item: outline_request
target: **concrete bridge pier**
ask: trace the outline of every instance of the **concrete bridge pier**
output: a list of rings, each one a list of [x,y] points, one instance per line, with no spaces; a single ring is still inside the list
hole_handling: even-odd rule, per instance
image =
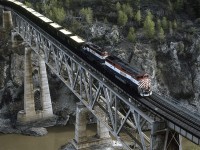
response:
[[[41,104],[43,111],[43,116],[46,117],[53,117],[53,112],[51,100],[48,81],[47,75],[46,66],[44,59],[45,58],[40,57],[39,60],[39,69],[40,77],[41,89],[40,87],[41,91]]]
[[[87,108],[80,102],[78,104],[77,102],[76,115],[75,133],[75,139],[73,139],[72,143],[76,149],[80,149],[91,148],[92,146],[99,145],[97,146],[104,144],[110,144],[112,141],[110,137],[108,129],[102,124],[98,121],[97,122],[97,132],[96,136],[91,137],[87,137],[87,132],[86,134],[87,126],[87,115],[89,112]]]
[[[26,124],[31,122],[44,121],[53,117],[54,117],[53,112],[48,82],[46,68],[44,60],[41,57],[39,60],[39,67],[40,85],[40,100],[42,108],[41,110],[37,110],[35,105],[36,103],[34,97],[34,93],[36,90],[34,89],[33,82],[33,74],[34,68],[32,65],[32,61],[31,52],[32,52],[31,48],[27,47],[25,48],[24,73],[24,110],[19,111],[18,115],[17,116],[17,120],[19,124]]]
[[[109,143],[111,138],[110,136],[108,128],[102,123],[100,123],[102,122],[97,120],[97,136],[101,139],[107,139]],[[97,112],[100,117],[101,117],[102,121],[106,122],[107,120],[106,119],[105,112],[102,111],[104,110],[99,109],[101,108],[96,107]]]
[[[7,30],[13,27],[13,23],[12,18],[11,11],[9,11],[3,10],[3,28]]]
[[[21,110],[18,114],[17,118],[18,122],[29,122],[37,119],[36,115],[35,106],[34,97],[34,93],[32,75],[32,70],[31,53],[31,49],[26,47],[25,50],[24,69],[24,110]]]
[[[167,127],[166,122],[154,122],[153,125],[151,133],[151,138],[152,142],[151,149],[154,150],[182,150],[182,144],[181,142],[182,138],[179,134],[175,132],[170,130],[171,129],[165,128]]]
[[[18,33],[14,31],[11,31],[11,40],[13,49],[15,47],[16,47],[18,42],[22,43],[20,42],[22,41],[16,40],[17,35],[18,37]]]

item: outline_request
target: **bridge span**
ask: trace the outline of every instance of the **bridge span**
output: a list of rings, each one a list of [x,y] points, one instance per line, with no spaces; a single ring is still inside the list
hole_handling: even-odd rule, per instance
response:
[[[1,7],[4,11],[3,15],[4,27],[12,26],[12,41],[14,44],[16,36],[20,36],[26,44],[25,45],[25,73],[24,77],[25,83],[25,89],[24,110],[19,112],[18,117],[18,121],[22,123],[30,122],[52,117],[53,113],[51,103],[45,64],[58,76],[79,99],[80,101],[77,106],[76,126],[74,144],[77,149],[84,148],[91,144],[98,144],[111,142],[109,133],[113,135],[117,140],[123,143],[125,149],[132,149],[136,148],[145,150],[149,149],[153,150],[165,149],[182,149],[181,144],[181,136],[182,136],[199,145],[200,145],[200,118],[196,117],[190,112],[182,109],[178,107],[165,98],[159,95],[154,92],[152,96],[146,97],[140,97],[134,92],[119,82],[110,75],[105,74],[87,59],[82,56],[62,41],[60,37],[53,32],[51,33],[47,32],[44,26],[39,25],[33,20],[28,17],[24,11],[20,11],[11,6],[2,4],[0,0]],[[31,54],[33,52],[37,54],[39,59],[39,72],[41,80],[41,85],[40,87],[41,95],[42,111],[38,114],[35,110],[33,95],[33,85],[31,76],[34,69],[30,66]],[[88,141],[86,134],[86,111],[92,112],[98,120],[97,129],[98,140],[94,142]],[[7,20],[12,20],[12,22],[6,21]]]

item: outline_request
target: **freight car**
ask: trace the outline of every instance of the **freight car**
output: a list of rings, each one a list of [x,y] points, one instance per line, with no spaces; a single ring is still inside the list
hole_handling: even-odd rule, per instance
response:
[[[29,8],[22,3],[14,0],[0,0],[0,4],[4,4],[5,8],[10,8],[14,10],[16,12],[25,17],[34,24],[38,24],[34,26],[38,26],[48,34],[52,37],[59,41],[70,49],[74,49],[72,51],[81,57],[82,57],[82,59],[86,60],[85,56],[86,57],[90,60],[92,60],[96,64],[98,63],[97,68],[95,68],[100,70],[98,71],[102,71],[105,75],[109,72],[110,74],[114,74],[115,78],[124,84],[128,86],[131,86],[136,88],[140,96],[150,96],[152,93],[151,84],[151,80],[149,75],[145,73],[141,73],[141,71],[134,69],[117,57],[109,54],[108,52],[99,46],[96,45],[83,39],[64,28],[46,17],[41,14],[30,8]]]

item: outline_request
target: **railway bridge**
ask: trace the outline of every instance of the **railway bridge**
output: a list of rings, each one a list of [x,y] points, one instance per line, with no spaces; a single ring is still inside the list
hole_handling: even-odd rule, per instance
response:
[[[16,41],[16,36],[20,36],[25,44],[24,73],[24,109],[18,113],[18,122],[23,124],[42,120],[53,117],[53,113],[46,69],[47,65],[81,101],[77,104],[76,113],[75,136],[72,142],[77,149],[87,148],[91,145],[98,144],[108,144],[112,142],[110,134],[123,144],[124,149],[134,149],[153,150],[182,149],[181,140],[182,136],[199,145],[200,143],[200,119],[186,109],[180,108],[173,103],[154,92],[152,96],[148,97],[140,97],[127,89],[122,85],[107,76],[79,56],[74,53],[72,48],[62,44],[59,40],[55,39],[52,35],[46,32],[45,28],[40,27],[34,20],[30,20],[27,16],[11,7],[0,6],[3,11],[3,27],[8,29],[12,28],[11,32],[13,45]],[[97,138],[93,138],[87,137],[86,131],[87,121],[86,116],[89,111],[97,118]],[[40,100],[41,106],[40,110],[36,110],[35,105],[34,94],[36,91],[40,93]],[[38,67],[33,67],[31,62],[32,52],[38,55]],[[34,86],[33,73],[38,74],[40,80],[40,85]],[[29,10],[33,12],[34,10]]]

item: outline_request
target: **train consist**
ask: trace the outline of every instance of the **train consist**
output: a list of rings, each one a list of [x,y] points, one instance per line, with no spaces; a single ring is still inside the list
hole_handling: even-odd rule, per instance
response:
[[[28,19],[33,22],[36,22],[38,26],[53,37],[57,39],[62,42],[62,44],[66,45],[74,50],[84,54],[83,58],[84,57],[87,57],[94,62],[99,64],[103,69],[105,73],[108,72],[111,74],[114,74],[115,78],[124,84],[136,88],[140,96],[149,96],[152,94],[151,81],[150,77],[147,73],[142,73],[138,70],[134,69],[117,57],[109,54],[107,51],[100,47],[94,44],[83,39],[64,28],[51,20],[41,14],[30,8],[29,8],[22,3],[15,0],[0,0],[0,4],[3,4],[5,8],[10,8],[14,10],[15,12],[20,14],[24,16]]]

